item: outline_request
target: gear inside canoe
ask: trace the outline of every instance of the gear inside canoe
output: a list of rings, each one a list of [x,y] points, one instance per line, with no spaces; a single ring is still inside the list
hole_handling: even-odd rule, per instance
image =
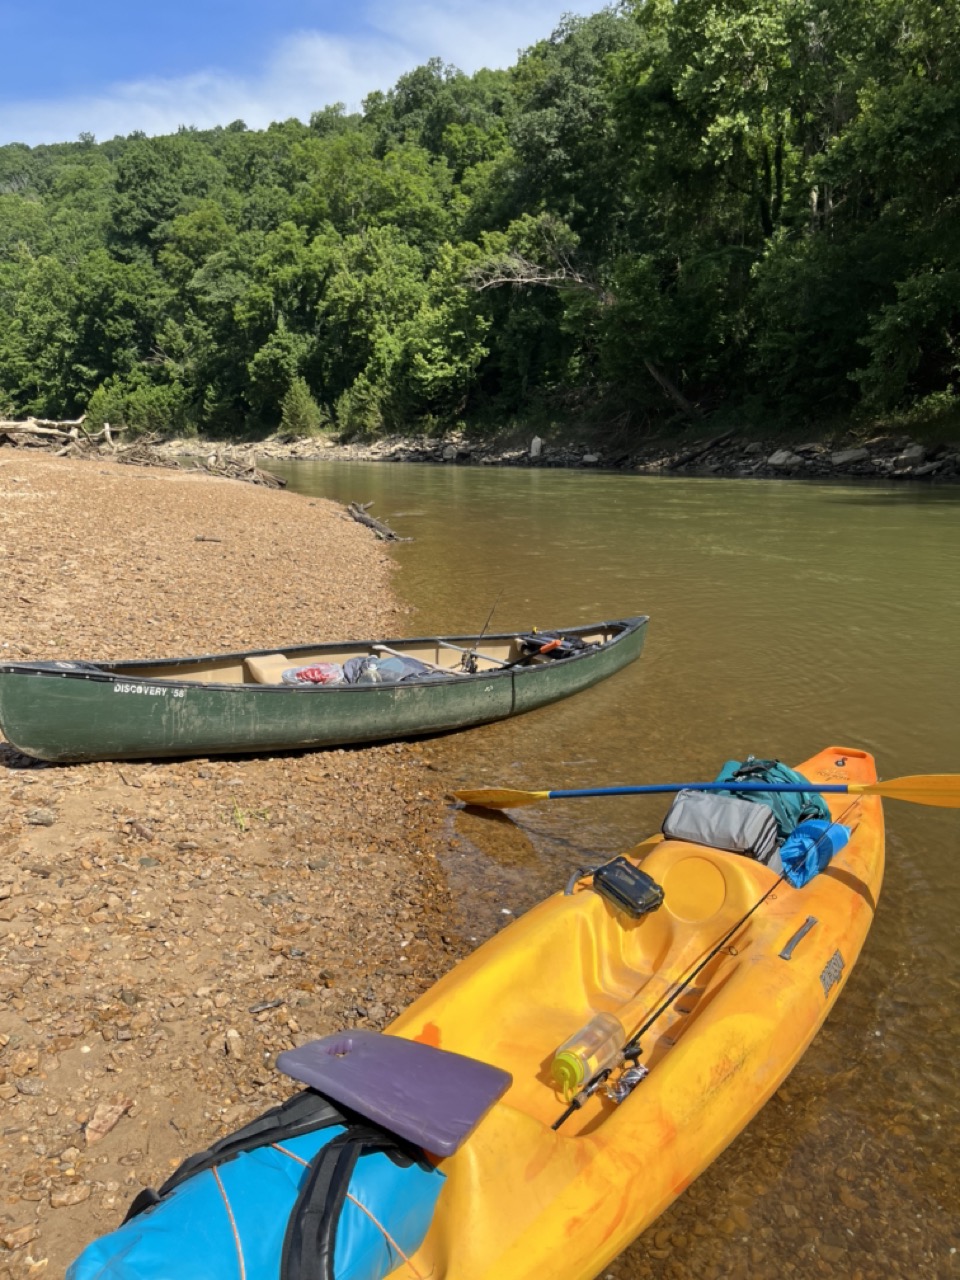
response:
[[[221,754],[335,746],[451,731],[522,714],[580,692],[617,673],[641,655],[648,617],[642,616],[548,631],[338,642],[194,657],[106,663],[79,661],[0,662],[0,728],[8,741],[26,755],[57,762]]]

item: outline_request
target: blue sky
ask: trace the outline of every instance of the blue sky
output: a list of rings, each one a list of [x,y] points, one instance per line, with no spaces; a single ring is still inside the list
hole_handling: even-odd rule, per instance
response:
[[[603,0],[357,0],[159,0],[149,5],[131,0],[0,0],[0,47],[4,52],[0,91],[0,144],[68,141],[87,131],[102,140],[139,129],[149,133],[173,132],[180,124],[207,127],[243,118],[251,129],[293,116],[308,119],[311,112],[338,100],[355,110],[370,90],[389,88],[402,73],[436,56],[467,71],[513,64],[519,50],[550,34],[565,13],[591,13],[602,7]]]

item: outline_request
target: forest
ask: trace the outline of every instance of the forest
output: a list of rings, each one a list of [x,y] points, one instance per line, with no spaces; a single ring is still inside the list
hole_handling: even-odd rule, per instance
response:
[[[845,422],[958,422],[960,396],[960,50],[957,0],[636,0],[566,21],[507,68],[467,74],[434,59],[364,99],[360,112],[320,103],[308,123],[291,118],[256,132],[240,121],[202,132],[186,124],[175,134],[0,147],[0,417],[74,418],[146,431],[253,439],[280,428],[295,435],[333,429],[345,439],[466,427],[482,434],[514,424],[561,430],[572,423],[620,440],[708,421],[794,430]]]

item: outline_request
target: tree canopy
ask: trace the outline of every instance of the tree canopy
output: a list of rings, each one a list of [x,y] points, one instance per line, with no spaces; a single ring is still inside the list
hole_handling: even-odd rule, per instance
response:
[[[258,132],[237,121],[222,128],[34,147],[0,146],[0,413],[98,417],[139,427],[245,434],[330,424],[350,434],[591,415],[598,430],[634,431],[713,414],[804,424],[853,416],[956,411],[960,362],[960,47],[957,0],[636,0],[565,21],[506,70],[466,74],[434,58],[348,114],[342,104],[319,105],[308,123],[287,119]]]

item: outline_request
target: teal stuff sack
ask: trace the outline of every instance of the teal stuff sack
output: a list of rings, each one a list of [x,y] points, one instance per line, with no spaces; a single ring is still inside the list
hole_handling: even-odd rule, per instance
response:
[[[815,819],[800,823],[781,846],[780,853],[784,876],[793,887],[801,888],[827,867],[835,854],[847,844],[852,834],[851,829],[839,823]]]
[[[157,1192],[145,1191],[135,1200],[122,1227],[90,1245],[69,1268],[66,1280],[237,1280],[238,1275],[250,1280],[381,1280],[418,1249],[428,1229],[444,1177],[424,1159],[423,1153],[375,1126],[343,1114],[318,1093],[308,1089],[183,1164]]]
[[[759,759],[751,755],[743,762],[732,760],[726,762],[717,777],[717,782],[730,782],[729,794],[745,800],[766,805],[772,810],[776,819],[780,840],[785,840],[801,822],[813,819],[830,820],[830,811],[822,797],[815,792],[755,792],[737,789],[736,782],[801,784],[810,783],[802,774],[775,760]]]

